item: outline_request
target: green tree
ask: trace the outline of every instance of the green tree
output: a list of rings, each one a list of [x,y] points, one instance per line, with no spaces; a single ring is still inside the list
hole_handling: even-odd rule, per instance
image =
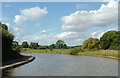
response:
[[[12,43],[14,48],[18,46],[19,45],[17,41],[13,41]]]
[[[48,46],[54,49],[55,49],[56,45],[55,47],[55,44],[50,44],[52,45]]]
[[[65,43],[63,46],[64,49],[67,49],[67,45]]]
[[[50,51],[53,51],[53,47],[49,47]]]
[[[64,43],[65,45],[64,41],[60,40],[59,39],[56,43],[56,48],[60,49],[63,48]]]
[[[0,31],[2,31],[2,59],[3,61],[7,59],[9,60],[15,58],[19,57],[20,56],[21,56],[18,51],[19,50],[15,50],[11,47],[13,47],[12,42],[13,44],[14,35],[8,32],[8,30],[7,25],[0,23],[1,25],[0,26],[2,26],[2,28],[0,28]],[[0,32],[0,34],[1,34],[1,33]]]
[[[29,45],[28,44],[25,40],[22,44],[23,49],[24,48],[28,48]]]
[[[119,41],[120,35],[120,31],[116,32],[118,31],[109,31],[105,33],[104,33],[102,37],[100,39],[100,44],[102,49],[111,49],[115,50],[120,49],[120,39]]]
[[[84,41],[83,44],[83,48],[86,49],[99,49],[100,47],[100,43],[98,39],[93,38],[89,38],[89,39]]]
[[[38,43],[35,43],[31,42],[30,44],[30,48],[35,49],[37,49],[39,47]]]
[[[2,24],[2,28],[6,30],[8,30],[8,28],[6,24]]]

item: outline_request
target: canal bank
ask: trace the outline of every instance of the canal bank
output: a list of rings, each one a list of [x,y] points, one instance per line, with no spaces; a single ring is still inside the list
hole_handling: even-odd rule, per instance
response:
[[[6,70],[17,67],[18,66],[25,64],[34,60],[36,58],[32,56],[22,56],[22,57],[15,59],[11,61],[5,62],[4,61],[1,68],[0,66],[0,70]]]

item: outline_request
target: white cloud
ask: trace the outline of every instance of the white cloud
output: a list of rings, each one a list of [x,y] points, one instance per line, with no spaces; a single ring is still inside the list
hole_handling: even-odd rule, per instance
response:
[[[114,28],[109,29],[105,31],[105,32],[101,30],[94,32],[93,31],[90,35],[91,37],[100,39],[100,36],[101,38],[103,34],[108,31],[115,30],[113,31],[118,31],[118,27],[114,27]]]
[[[46,30],[42,30],[42,32],[41,30],[42,34],[46,34]]]
[[[76,7],[78,9],[86,9],[91,8],[87,5],[89,4],[77,4]]]
[[[64,42],[68,44],[66,45],[81,45],[85,39],[86,39],[90,36],[84,32],[64,32],[62,33],[57,35],[57,39],[60,39],[66,41]]]
[[[59,33],[58,38],[64,39],[68,38],[72,38],[74,35],[74,37],[79,35],[78,34],[77,32],[64,32],[60,34]]]
[[[61,19],[63,23],[62,28],[65,30],[75,32],[79,32],[84,31],[90,28],[95,27],[104,27],[116,22],[117,22],[118,8],[118,3],[114,1],[109,2],[107,5],[102,4],[100,8],[101,9],[96,10],[86,11],[76,11],[76,12],[71,14],[68,16],[63,16]]]
[[[107,30],[108,31],[112,31],[110,30],[118,31],[118,26],[115,27]]]
[[[2,22],[2,24],[6,24],[8,28],[10,27],[10,23],[6,23]]]
[[[19,28],[15,27],[13,27],[9,24],[11,23],[6,23],[2,22],[2,24],[6,24],[8,28],[8,31],[13,34],[17,34],[17,33],[19,30]]]
[[[34,8],[25,9],[20,11],[21,14],[20,15],[16,15],[14,21],[16,24],[20,26],[25,25],[27,20],[39,20],[48,13],[47,8],[46,7],[42,9],[39,7],[32,7]]]
[[[36,23],[35,26],[38,27],[40,26],[40,23]]]
[[[91,37],[100,39],[101,36],[102,38],[102,36],[105,32],[101,30],[98,31],[94,32],[93,32],[89,35],[91,35]]]
[[[82,45],[83,42],[87,39],[91,37],[100,39],[100,36],[101,38],[103,34],[109,30],[113,30],[117,28],[115,27],[116,28],[112,28],[105,31],[101,30],[95,31],[96,32],[92,32],[89,34],[90,33],[80,32],[65,32],[58,34],[50,34],[46,33],[46,31],[45,30],[41,31],[45,33],[46,34],[31,35],[21,35],[21,32],[23,32],[19,30],[13,34],[15,34],[15,39],[13,39],[21,43],[24,41],[27,41],[28,43],[33,42],[37,42],[41,45],[49,45],[53,43],[56,43],[57,40],[63,40],[66,44],[70,46],[71,44],[71,46],[76,45]]]

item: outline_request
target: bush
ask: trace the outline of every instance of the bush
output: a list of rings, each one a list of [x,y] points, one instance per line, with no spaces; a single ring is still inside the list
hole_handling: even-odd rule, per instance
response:
[[[103,35],[100,39],[100,44],[102,49],[111,49],[116,50],[120,49],[120,39],[119,41],[120,35],[120,31],[116,32],[118,31],[109,31],[104,34]]]
[[[100,49],[100,43],[98,39],[94,38],[89,38],[89,39],[84,41],[83,46],[84,49]]]
[[[80,48],[75,48],[68,54],[73,55],[78,55],[80,52],[84,52],[84,50]]]

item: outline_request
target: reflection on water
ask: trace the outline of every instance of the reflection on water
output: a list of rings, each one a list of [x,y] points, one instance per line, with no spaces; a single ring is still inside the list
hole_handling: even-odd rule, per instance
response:
[[[12,73],[13,69],[9,70],[2,70],[2,78],[12,78],[8,76],[12,76]]]
[[[34,53],[26,53],[26,55],[31,55],[36,57],[37,58],[33,61],[27,64],[23,65],[11,70],[9,74],[9,76],[117,76],[118,74],[118,61],[116,60],[104,58],[97,57],[81,56],[75,56],[59,54],[50,54]]]

